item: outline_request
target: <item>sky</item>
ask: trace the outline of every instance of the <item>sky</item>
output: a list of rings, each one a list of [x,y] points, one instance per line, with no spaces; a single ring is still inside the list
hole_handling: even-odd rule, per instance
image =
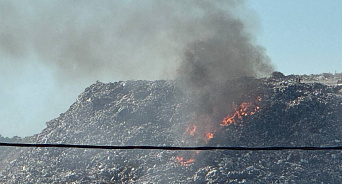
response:
[[[257,34],[258,42],[267,49],[267,53],[271,58],[277,70],[287,74],[317,74],[325,72],[342,72],[342,20],[341,22],[342,14],[341,8],[342,6],[342,1],[338,0],[316,0],[312,1],[308,0],[289,0],[283,1],[261,0],[249,0],[246,5],[256,12],[259,18],[260,30]]]
[[[87,87],[99,80],[105,82],[140,79],[153,80],[163,78],[172,78],[169,69],[175,68],[177,58],[177,54],[182,48],[180,42],[196,38],[196,34],[185,34],[174,36],[171,40],[168,36],[169,30],[176,30],[183,31],[184,22],[173,22],[172,27],[163,20],[169,19],[166,9],[159,9],[166,14],[156,18],[153,10],[148,16],[138,10],[143,9],[149,9],[148,4],[139,3],[135,1],[117,6],[108,1],[94,2],[80,6],[74,1],[67,6],[64,1],[18,1],[11,3],[6,0],[0,0],[0,24],[5,26],[0,27],[0,134],[4,136],[29,136],[40,132],[45,126],[46,122],[55,118],[65,111],[76,101],[77,97]],[[245,22],[246,30],[252,34],[255,42],[263,47],[270,58],[276,70],[288,74],[314,74],[328,72],[342,72],[342,10],[342,1],[338,0],[289,0],[285,1],[263,0],[245,0],[245,7],[240,5],[226,11],[232,11]],[[111,58],[116,58],[115,64],[109,67],[103,66]],[[142,15],[152,18],[153,22],[147,23],[141,19]],[[67,61],[83,61],[74,63],[66,67]],[[117,47],[111,47],[113,43],[119,43]],[[105,30],[115,30],[116,36],[111,32]],[[171,11],[189,11],[185,9]],[[110,15],[111,19],[102,19]],[[130,29],[132,24],[137,29]],[[134,67],[138,62],[139,68]],[[70,50],[76,51],[71,54]]]

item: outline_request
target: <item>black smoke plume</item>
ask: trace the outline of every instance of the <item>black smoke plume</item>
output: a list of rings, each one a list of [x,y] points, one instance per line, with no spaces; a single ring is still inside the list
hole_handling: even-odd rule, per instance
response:
[[[238,6],[243,6],[243,2],[234,0],[219,1],[199,0],[175,1],[158,1],[152,0],[115,2],[106,0],[98,1],[60,1],[54,0],[48,1],[32,1],[23,3],[5,0],[0,2],[2,25],[0,29],[0,55],[12,58],[24,57],[30,55],[34,55],[40,63],[47,66],[56,73],[56,77],[67,80],[74,79],[110,79],[113,75],[123,79],[147,79],[170,78],[174,76],[176,68],[184,66],[189,76],[184,76],[191,80],[200,76],[195,74],[197,70],[206,69],[200,80],[214,79],[240,75],[255,75],[256,71],[264,71],[268,69],[267,58],[261,49],[252,44],[249,36],[244,30],[244,24],[231,14]],[[190,60],[186,64],[178,65],[185,48],[185,60]],[[190,62],[195,62],[193,66],[192,70]],[[213,77],[213,70],[218,74]],[[207,79],[203,78],[203,75],[208,75]],[[210,67],[205,63],[211,63]]]
[[[263,48],[256,46],[244,21],[240,20],[239,10],[247,11],[243,1],[237,0],[161,0],[134,0],[121,1],[101,0],[97,1],[87,0],[53,0],[19,1],[1,0],[0,5],[0,18],[1,22],[0,31],[0,77],[4,79],[3,87],[10,86],[24,78],[27,84],[40,82],[17,74],[46,72],[52,79],[49,91],[58,91],[58,95],[54,94],[40,94],[41,99],[47,104],[64,104],[64,108],[46,107],[44,111],[54,111],[58,114],[71,104],[76,96],[88,85],[98,80],[107,82],[111,81],[133,79],[145,79],[149,80],[178,78],[185,82],[183,86],[193,92],[197,91],[194,99],[207,103],[201,99],[211,99],[214,93],[223,93],[222,89],[214,90],[213,82],[221,81],[242,76],[256,76],[272,70],[267,57]],[[34,90],[37,93],[49,87],[46,85]],[[10,101],[20,107],[20,102]],[[14,95],[5,99],[17,99]],[[39,70],[31,72],[32,68]],[[221,95],[216,95],[215,100]],[[41,77],[42,81],[47,78]]]
[[[257,45],[253,41],[253,37],[249,34],[243,21],[233,15],[229,10],[220,8],[227,4],[227,2],[221,1],[203,1],[212,6],[201,6],[197,7],[203,12],[202,17],[196,21],[204,28],[205,36],[186,45],[182,61],[178,70],[179,75],[184,87],[194,102],[194,109],[196,113],[212,115],[216,112],[220,116],[227,113],[232,103],[236,101],[238,97],[253,89],[253,85],[247,83],[246,77],[254,78],[264,76],[271,73],[273,69],[269,58],[266,54],[265,49]],[[242,84],[234,85],[229,82],[237,78],[245,79],[240,81]]]

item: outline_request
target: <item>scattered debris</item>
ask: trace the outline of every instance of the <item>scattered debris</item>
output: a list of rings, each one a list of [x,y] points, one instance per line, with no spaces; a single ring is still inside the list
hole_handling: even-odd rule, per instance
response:
[[[214,118],[204,118],[205,122],[195,126],[184,123],[190,120],[191,102],[177,86],[176,81],[129,81],[104,84],[99,82],[88,87],[78,98],[68,111],[48,123],[46,128],[41,133],[25,139],[26,142],[43,143],[87,144],[106,145],[159,145],[182,146],[187,143],[183,138],[187,136],[191,143],[199,145],[226,146],[339,146],[342,135],[342,106],[341,87],[334,85],[323,85],[317,81],[338,77],[334,75],[321,75],[299,76],[295,75],[258,79],[260,86],[256,89],[250,89],[250,93],[242,95],[236,102],[236,107],[228,114],[226,126],[220,126],[221,121],[213,121]],[[204,151],[200,152],[146,151],[71,149],[45,148],[20,148],[12,151],[13,157],[1,157],[1,163],[8,163],[7,167],[3,169],[0,178],[1,183],[107,183],[270,183],[335,183],[342,180],[341,175],[342,153],[335,151]],[[201,124],[217,122],[215,131],[205,131]],[[196,136],[202,132],[205,138]],[[235,84],[242,83],[246,81],[240,80]],[[244,98],[248,101],[240,103]]]

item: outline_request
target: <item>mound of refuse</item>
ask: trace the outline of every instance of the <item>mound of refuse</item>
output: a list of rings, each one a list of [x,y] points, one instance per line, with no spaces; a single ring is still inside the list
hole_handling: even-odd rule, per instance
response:
[[[195,103],[190,94],[183,91],[177,81],[130,81],[110,83],[98,82],[85,89],[74,104],[57,118],[47,122],[47,126],[41,133],[18,141],[34,143],[47,143],[102,145],[143,145],[166,146],[232,146],[255,147],[280,146],[338,146],[342,144],[342,86],[299,81],[297,76],[281,76],[260,79],[248,78],[239,78],[220,85],[227,85],[227,93],[238,93],[240,89],[244,89],[242,94],[235,95],[227,108],[226,114],[212,110],[212,114],[195,112],[193,107]],[[342,155],[341,151],[304,151],[300,150],[278,151],[229,151],[225,150],[197,151],[135,150],[113,150],[58,148],[14,148],[2,153],[0,162],[8,165],[2,164],[0,182],[5,183],[138,183],[305,183],[337,183],[341,181],[341,174]]]

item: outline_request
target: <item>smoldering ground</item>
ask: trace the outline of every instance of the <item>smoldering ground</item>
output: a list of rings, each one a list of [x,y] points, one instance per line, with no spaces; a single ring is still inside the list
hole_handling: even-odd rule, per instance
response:
[[[47,106],[46,111],[62,111],[53,103],[58,101],[59,106],[68,107],[84,88],[97,80],[104,81],[111,81],[133,79],[181,79],[185,88],[199,94],[192,96],[197,100],[208,98],[213,99],[210,95],[217,93],[223,93],[221,89],[213,90],[218,87],[213,85],[215,81],[220,81],[241,76],[256,76],[271,70],[270,62],[263,48],[254,44],[253,39],[244,22],[233,13],[244,8],[244,1],[230,0],[218,0],[156,1],[152,0],[134,1],[72,1],[58,0],[25,2],[4,0],[0,2],[0,16],[1,20],[0,35],[1,76],[4,80],[3,84],[4,88],[18,82],[18,74],[29,73],[36,66],[48,73],[49,77],[33,78],[21,76],[27,80],[31,80],[38,84],[46,84],[42,80],[49,79],[49,91],[61,93],[52,102],[48,102],[54,94],[40,94],[40,100],[46,104],[50,104],[51,110]],[[35,87],[34,91],[40,91],[40,88],[47,88],[47,85]],[[71,92],[73,96],[67,101],[65,100]],[[20,106],[21,101],[10,101]],[[32,103],[37,99],[32,98]],[[39,113],[44,114],[41,109]]]

